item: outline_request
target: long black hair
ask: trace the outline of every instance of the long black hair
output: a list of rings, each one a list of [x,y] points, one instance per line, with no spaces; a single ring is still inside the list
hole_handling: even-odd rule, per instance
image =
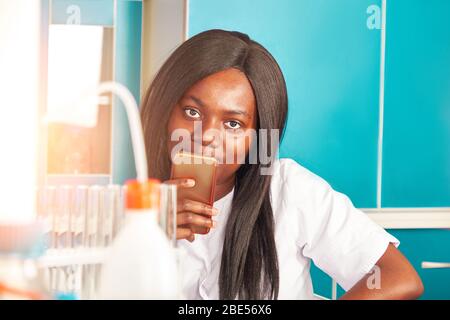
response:
[[[169,180],[170,170],[167,125],[172,109],[187,90],[197,82],[210,75],[229,68],[236,68],[246,75],[253,89],[258,114],[257,129],[277,129],[283,134],[287,116],[287,92],[284,78],[279,66],[271,54],[261,45],[240,32],[214,29],[203,32],[192,37],[180,45],[169,57],[156,75],[146,93],[142,102],[141,113],[147,151],[149,171],[151,175],[162,180]],[[279,269],[274,234],[274,221],[270,198],[271,175],[260,175],[261,163],[251,164],[247,161],[237,170],[235,189],[232,205],[225,232],[219,280],[219,299],[276,299],[279,291]],[[267,143],[272,143],[269,136]],[[272,149],[268,145],[266,150]]]

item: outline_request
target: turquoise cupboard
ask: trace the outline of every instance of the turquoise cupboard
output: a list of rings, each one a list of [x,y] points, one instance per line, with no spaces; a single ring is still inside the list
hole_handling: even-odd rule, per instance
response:
[[[189,0],[189,37],[207,29],[219,28],[244,32],[268,48],[280,64],[287,81],[290,108],[287,128],[281,147],[280,156],[293,158],[328,181],[337,190],[347,194],[357,208],[450,208],[450,18],[450,2],[439,0],[387,0],[385,38],[382,46],[383,2],[375,0],[238,0],[221,1]],[[400,249],[412,262],[424,281],[425,289],[422,299],[450,299],[450,269],[421,269],[422,261],[435,261],[450,262],[450,230],[401,228],[388,230],[401,241]],[[331,299],[332,279],[312,265],[312,273],[315,292]],[[344,291],[338,287],[337,297]],[[384,58],[384,78],[381,71]]]

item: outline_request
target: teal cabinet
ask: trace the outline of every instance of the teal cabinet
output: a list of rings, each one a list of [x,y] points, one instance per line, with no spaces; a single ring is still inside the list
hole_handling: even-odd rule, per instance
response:
[[[287,81],[289,104],[288,124],[279,155],[295,159],[330,182],[337,189],[346,192],[358,207],[376,207],[376,183],[378,124],[378,100],[380,33],[367,27],[367,9],[374,1],[349,0],[255,1],[220,1],[190,0],[189,34],[193,35],[208,29],[219,28],[244,32],[267,48],[274,56],[280,65]]]
[[[424,1],[396,0],[388,1],[387,16],[386,69],[383,153],[382,207],[450,207],[450,21],[449,17],[450,1],[434,0]],[[450,269],[421,269],[421,261],[450,262],[450,230],[427,230],[395,230],[391,232],[401,240],[400,248],[413,264],[423,280],[425,287],[423,299],[450,299]]]
[[[336,189],[348,194],[357,207],[376,207],[377,151],[378,128],[380,37],[380,32],[367,27],[367,8],[378,1],[345,0],[257,1],[220,1],[190,0],[189,32],[191,36],[207,29],[219,28],[244,32],[267,48],[279,63],[285,76],[288,88],[289,110],[288,121],[279,156],[292,158],[325,179]],[[331,299],[332,279],[312,263],[311,271],[315,293]]]
[[[390,233],[400,240],[400,250],[406,256],[418,273],[421,278],[424,285],[424,292],[420,299],[425,300],[429,299],[450,300],[450,268],[436,268],[434,269],[422,268],[422,262],[445,262],[450,263],[450,230],[426,229],[414,229],[406,230],[389,230]],[[321,284],[320,289],[326,293],[327,288],[330,284],[326,283]],[[338,286],[337,295],[338,297],[346,292]],[[315,277],[325,277],[320,270]]]
[[[279,62],[287,81],[289,100],[289,117],[280,155],[292,158],[328,181],[335,189],[348,195],[357,208],[375,208],[377,204],[377,182],[379,114],[381,32],[379,28],[369,28],[368,20],[376,19],[376,9],[381,8],[381,1],[341,0],[294,0],[224,1],[190,0],[189,5],[189,36],[208,29],[219,28],[244,32],[267,48]],[[450,207],[450,21],[448,17],[450,2],[441,0],[387,0],[386,58],[384,87],[385,91],[383,125],[381,207]],[[413,230],[390,230],[401,242],[400,248],[419,272],[425,284],[424,299],[450,299],[450,269],[421,269],[421,261],[437,261],[450,262],[450,231],[417,229]],[[312,265],[312,274],[315,293],[331,298],[331,278]],[[338,297],[344,290],[338,289]]]
[[[124,85],[131,91],[139,106],[141,93],[141,57],[142,1],[118,0],[117,3],[116,28],[116,37],[115,50],[116,54],[115,67],[115,81]],[[112,136],[113,146],[113,166],[112,170],[113,176],[113,183],[123,184],[128,179],[134,179],[136,175],[135,165],[129,128],[127,115],[121,101],[118,98],[114,107],[113,130]]]
[[[401,241],[400,247],[402,252],[410,261],[418,272],[424,284],[424,293],[421,299],[450,299],[450,268],[434,269],[422,269],[422,262],[450,262],[450,230],[441,230],[423,229],[419,230],[391,230],[391,233]]]
[[[450,21],[449,17],[450,1],[434,0],[424,1],[396,0],[388,1],[386,59],[385,102],[384,127],[382,203],[383,207],[450,207]]]

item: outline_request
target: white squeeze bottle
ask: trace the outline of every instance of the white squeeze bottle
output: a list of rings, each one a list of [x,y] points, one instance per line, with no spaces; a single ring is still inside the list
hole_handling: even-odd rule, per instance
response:
[[[99,299],[179,299],[179,285],[175,252],[165,234],[158,224],[158,218],[160,186],[159,180],[149,179],[145,184],[135,180],[127,182],[125,201],[126,208],[124,225],[115,239],[102,267],[102,271],[99,286]]]

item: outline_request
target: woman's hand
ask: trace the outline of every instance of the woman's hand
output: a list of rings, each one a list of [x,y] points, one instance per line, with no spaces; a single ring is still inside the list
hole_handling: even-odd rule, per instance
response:
[[[177,203],[177,219],[176,223],[177,227],[176,234],[176,239],[186,239],[192,242],[195,238],[195,233],[202,234],[208,233],[210,228],[215,227],[215,222],[211,219],[214,215],[218,214],[218,210],[207,204],[189,199],[180,199]],[[195,179],[174,179],[165,181],[164,183],[176,185],[177,189],[182,188],[192,188],[195,184]]]

